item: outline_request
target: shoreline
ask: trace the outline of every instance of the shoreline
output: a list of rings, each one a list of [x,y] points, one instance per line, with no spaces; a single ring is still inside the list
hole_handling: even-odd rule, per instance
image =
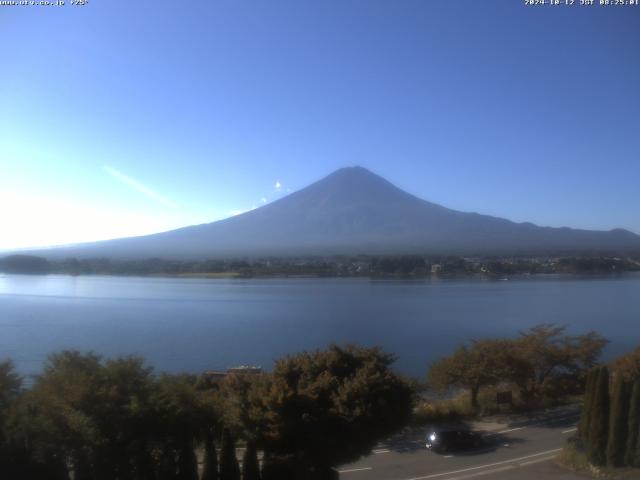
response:
[[[219,279],[223,280],[236,279],[240,280],[299,279],[360,279],[394,281],[461,280],[472,280],[470,279],[497,281],[505,281],[531,279],[558,278],[590,279],[605,278],[620,278],[626,276],[640,275],[640,271],[602,272],[556,272],[522,273],[496,275],[481,273],[459,274],[461,273],[441,274],[413,275],[358,275],[294,274],[279,273],[269,274],[248,274],[241,272],[213,272],[191,273],[116,273],[94,272],[86,273],[50,272],[35,273],[25,272],[12,272],[0,271],[0,276],[10,276],[17,275],[29,277],[63,276],[70,277],[158,278],[177,279]]]

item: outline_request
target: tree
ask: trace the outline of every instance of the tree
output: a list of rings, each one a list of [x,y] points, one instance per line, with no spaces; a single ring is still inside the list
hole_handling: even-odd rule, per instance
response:
[[[10,361],[4,361],[0,363],[0,471],[5,475],[15,472],[18,467],[16,460],[16,453],[9,439],[8,424],[8,418],[10,414],[10,410],[19,397],[22,384],[22,378],[14,372],[14,364]]]
[[[594,331],[580,336],[571,336],[563,335],[566,327],[549,324],[542,324],[534,327],[522,333],[518,339],[514,341],[514,359],[513,380],[520,388],[521,394],[524,399],[532,400],[541,394],[553,384],[555,380],[560,380],[560,384],[565,384],[571,379],[578,379],[586,372],[595,365],[604,347],[608,341]]]
[[[511,349],[510,341],[504,340],[484,340],[472,342],[471,346],[461,346],[451,356],[440,359],[431,365],[428,375],[429,385],[441,391],[446,391],[452,388],[463,388],[470,391],[471,408],[478,409],[478,393],[482,387],[496,384],[509,377],[509,370],[514,364],[509,357]]]
[[[22,255],[18,254],[4,257],[5,258],[0,259],[0,271],[4,271],[10,273],[17,273],[38,274],[50,272],[50,264],[45,258],[29,255]]]
[[[266,425],[267,409],[263,396],[271,384],[271,379],[269,375],[261,374],[230,374],[220,383],[219,396],[225,426],[248,442],[260,444],[264,437]]]
[[[2,453],[6,438],[6,423],[9,410],[20,394],[22,383],[22,379],[14,370],[14,364],[10,361],[4,361],[0,363],[0,460],[2,457]]]
[[[102,365],[100,357],[90,353],[84,354],[74,351],[65,351],[48,357],[43,373],[36,381],[34,386],[22,402],[21,421],[29,439],[36,458],[67,460],[78,469],[80,478],[95,478],[97,451],[103,440],[97,424],[98,416],[100,391],[105,389],[101,380]]]
[[[22,379],[15,371],[13,362],[8,360],[0,362],[0,413],[5,412],[14,400],[19,396],[22,385]]]
[[[267,413],[263,443],[265,454],[272,465],[286,463],[291,466],[297,479],[334,478],[333,466],[354,460],[370,452],[377,442],[404,427],[411,418],[414,391],[410,383],[393,373],[390,367],[394,360],[393,356],[382,352],[377,348],[340,347],[333,345],[324,351],[307,352],[277,360],[270,383],[263,386],[263,398]]]
[[[202,476],[201,480],[218,480],[219,477],[218,472],[218,464],[217,455],[213,432],[211,430],[207,432],[205,440],[205,452]]]
[[[240,480],[240,471],[236,455],[235,444],[228,428],[224,428],[223,433],[220,462],[220,480]]]
[[[624,459],[624,463],[629,466],[640,467],[640,378],[634,382],[631,395],[628,419],[628,433],[626,449]]]
[[[192,442],[184,441],[181,444],[178,454],[178,471],[177,480],[198,480],[197,461]]]
[[[599,370],[592,410],[589,432],[589,441],[587,453],[588,458],[591,463],[597,466],[605,465],[608,435],[609,405],[609,374],[607,366],[601,366]]]
[[[613,361],[612,368],[618,372],[620,372],[625,379],[629,382],[633,382],[636,380],[640,380],[640,346],[633,351],[619,357]]]
[[[150,456],[151,442],[155,433],[156,416],[150,403],[155,381],[150,368],[145,367],[141,359],[133,357],[104,361],[97,355],[68,351],[50,356],[42,374],[24,401],[25,410],[23,423],[38,458],[57,458],[63,464],[72,463],[76,477],[94,480],[146,480],[153,475]]]
[[[145,366],[143,359],[138,357],[122,357],[105,361],[99,376],[99,388],[95,402],[84,411],[93,419],[98,430],[101,443],[96,450],[96,456],[99,460],[96,468],[101,474],[109,469],[116,469],[111,478],[122,480],[132,479],[135,464],[143,464],[154,439],[156,415],[153,403],[153,397],[156,387],[152,368]]]
[[[259,464],[257,456],[257,450],[255,444],[252,442],[248,442],[243,456],[242,479],[245,480],[260,480]]]
[[[261,476],[262,474],[262,480],[296,480],[295,473],[294,473],[291,459],[286,457],[275,457],[267,451],[263,458]]]
[[[158,455],[156,468],[158,480],[176,480],[178,467],[177,460],[177,456],[175,450],[166,444],[161,447]]]
[[[624,380],[618,371],[614,375],[609,424],[609,435],[606,456],[608,465],[618,467],[623,465],[627,441],[628,421],[629,393],[628,385]]]
[[[153,398],[153,408],[156,413],[154,428],[155,432],[155,443],[159,445],[163,452],[161,466],[166,478],[177,478],[181,480],[197,480],[198,475],[195,445],[204,443],[205,448],[205,472],[209,479],[217,480],[217,470],[215,446],[212,440],[213,428],[218,424],[218,414],[216,401],[211,391],[204,388],[200,385],[196,376],[184,374],[176,375],[163,374],[158,379]]]
[[[593,406],[593,401],[595,394],[595,389],[597,384],[598,370],[596,369],[592,369],[587,376],[583,401],[583,407],[578,427],[578,434],[584,442],[588,442],[589,427]]]

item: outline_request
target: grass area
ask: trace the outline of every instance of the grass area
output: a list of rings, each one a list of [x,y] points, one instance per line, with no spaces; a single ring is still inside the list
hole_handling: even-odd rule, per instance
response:
[[[596,467],[590,464],[587,458],[586,453],[577,447],[575,443],[569,442],[563,449],[557,459],[558,465],[574,472],[587,475],[597,479],[612,480],[636,480],[640,479],[640,468],[623,468],[601,467]]]
[[[589,464],[585,452],[580,451],[575,444],[568,443],[563,449],[557,459],[558,464],[575,472],[586,473],[597,475],[597,469]]]

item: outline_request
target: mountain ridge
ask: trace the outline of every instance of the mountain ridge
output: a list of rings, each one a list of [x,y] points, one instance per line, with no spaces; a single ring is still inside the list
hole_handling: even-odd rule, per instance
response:
[[[363,167],[355,166],[340,169],[304,188],[257,209],[232,217],[214,222],[184,227],[162,233],[39,250],[38,254],[49,257],[160,258],[208,258],[238,256],[276,256],[360,254],[492,254],[500,255],[554,253],[608,253],[640,250],[640,236],[622,228],[605,231],[575,229],[567,227],[541,227],[528,222],[518,223],[498,217],[454,210],[412,195]]]

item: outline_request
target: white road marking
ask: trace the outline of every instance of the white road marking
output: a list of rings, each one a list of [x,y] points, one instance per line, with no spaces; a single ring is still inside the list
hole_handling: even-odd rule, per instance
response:
[[[575,428],[572,428],[565,430],[560,433],[565,434],[573,432],[577,430],[577,427],[573,427]]]
[[[445,455],[444,458],[452,458],[455,456],[453,455]]]
[[[558,448],[556,449],[550,450],[508,460],[472,467],[467,468],[459,470],[447,472],[443,472],[419,477],[413,477],[406,480],[424,480],[449,475],[453,475],[459,473],[492,467],[494,466],[503,465],[511,463],[516,463],[522,460],[527,460],[527,459],[558,452],[562,450],[562,448]]]
[[[342,470],[338,470],[338,473],[342,473],[340,474],[346,473],[350,473],[364,471],[372,470],[372,467],[364,467],[360,468],[355,468]]]
[[[458,477],[453,477],[447,480],[464,480],[475,477],[482,476],[490,474],[497,473],[510,470],[516,468],[510,464],[509,466],[500,467],[495,469],[479,472],[474,473]]]
[[[499,434],[502,434],[515,431],[521,430],[527,428],[524,426],[520,427],[518,427],[504,430],[496,432]]]
[[[538,459],[532,460],[525,462],[519,463],[519,466],[525,466],[538,463],[549,461],[554,459],[556,455],[552,455],[552,456],[545,457]]]
[[[571,414],[557,417],[537,422],[532,422],[526,425],[503,430],[499,431],[491,431],[483,435],[486,437],[515,431],[527,428],[527,427],[545,425],[555,423],[559,421],[565,421],[570,418],[579,418],[581,414]]]
[[[389,453],[392,451],[388,449],[376,449],[378,450],[373,450],[372,453],[376,454],[380,454]]]
[[[581,415],[578,413],[573,413],[575,414],[570,414],[558,417],[551,418],[538,423],[536,424],[539,425],[544,425],[561,421],[566,421],[567,419],[574,418],[579,418]]]

